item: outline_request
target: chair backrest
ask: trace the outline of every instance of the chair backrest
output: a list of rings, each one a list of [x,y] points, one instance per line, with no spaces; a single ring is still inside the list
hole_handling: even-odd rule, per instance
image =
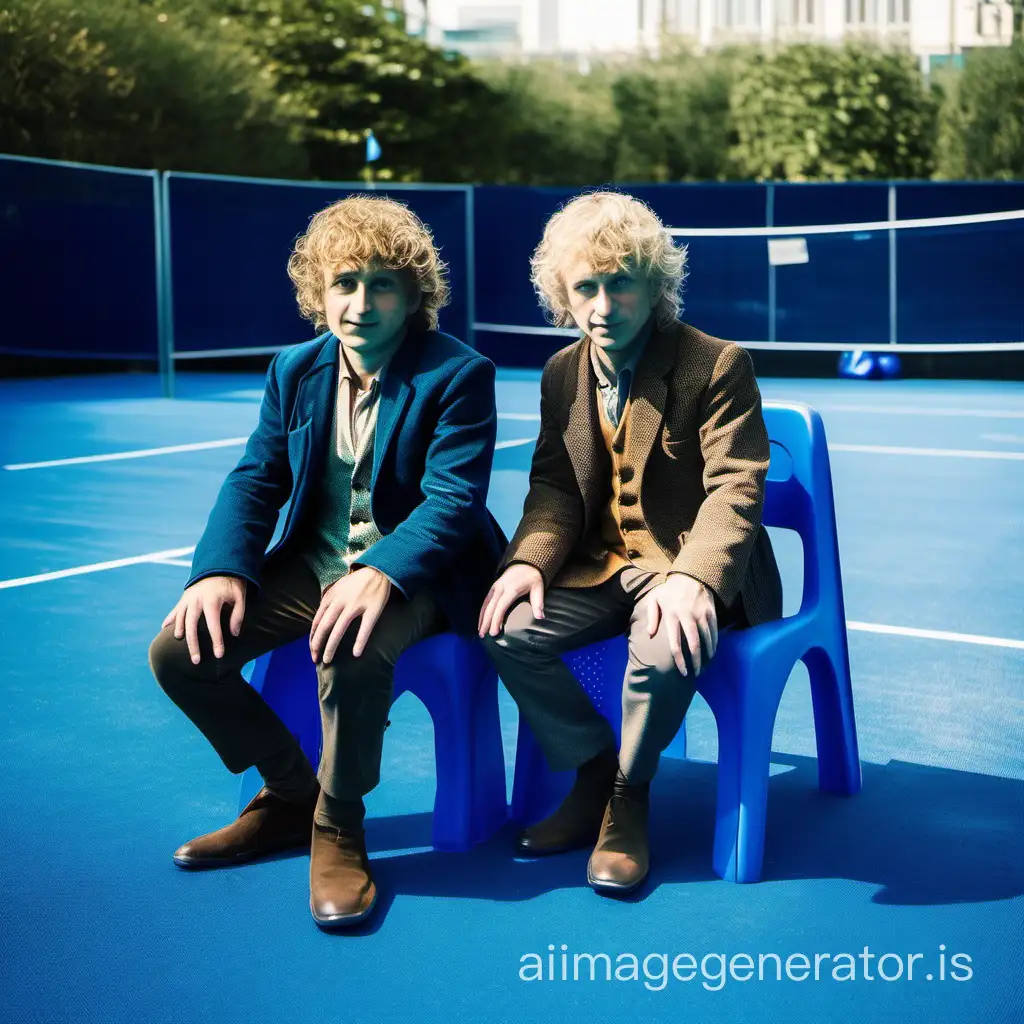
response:
[[[794,530],[801,537],[804,553],[804,581],[801,611],[816,606],[826,594],[832,604],[837,599],[842,610],[842,586],[829,455],[823,422],[816,410],[804,404],[764,402],[763,413],[771,444],[771,461],[767,479],[763,521],[765,525]]]

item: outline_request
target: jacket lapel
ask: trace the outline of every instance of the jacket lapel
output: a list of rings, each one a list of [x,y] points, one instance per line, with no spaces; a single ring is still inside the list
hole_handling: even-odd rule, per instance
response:
[[[663,330],[656,327],[637,366],[635,379],[631,388],[624,452],[624,464],[635,467],[636,475],[642,479],[645,468],[663,423],[668,389],[667,378],[676,363],[676,332]]]
[[[585,335],[581,340],[577,351],[576,380],[575,394],[570,409],[566,427],[563,437],[584,503],[589,518],[594,502],[598,501],[597,457],[602,448],[597,417],[596,382],[592,369],[589,346],[593,343]]]
[[[401,416],[412,395],[412,380],[418,366],[422,335],[410,333],[392,358],[382,379],[374,439],[374,448],[371,481],[371,493],[375,491],[377,478],[385,454],[390,444]]]
[[[331,425],[338,375],[339,341],[332,333],[328,333],[316,358],[297,385],[295,402],[288,429],[290,433],[295,433],[309,425],[317,462],[326,449]]]

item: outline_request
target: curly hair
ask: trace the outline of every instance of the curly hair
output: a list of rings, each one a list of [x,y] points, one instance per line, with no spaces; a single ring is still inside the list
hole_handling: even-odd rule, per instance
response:
[[[654,212],[642,201],[622,193],[603,191],[585,194],[572,199],[550,218],[545,227],[542,239],[531,258],[531,280],[540,302],[553,324],[562,327],[574,327],[564,275],[568,264],[577,259],[586,260],[597,273],[608,273],[630,265],[641,268],[659,284],[659,295],[655,306],[658,323],[666,327],[680,316],[683,306],[681,290],[686,273],[687,250],[685,245],[678,246]]]
[[[288,261],[288,273],[295,287],[300,312],[320,330],[326,329],[324,268],[334,271],[342,263],[350,262],[360,266],[375,264],[384,269],[407,271],[420,291],[421,305],[408,321],[413,328],[435,330],[438,323],[438,312],[449,300],[449,290],[445,265],[441,259],[429,228],[404,204],[386,197],[355,194],[333,203],[313,216],[305,233],[298,237]]]

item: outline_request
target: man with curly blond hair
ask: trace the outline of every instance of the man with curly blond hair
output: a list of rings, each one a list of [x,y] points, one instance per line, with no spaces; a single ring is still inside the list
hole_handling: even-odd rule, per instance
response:
[[[575,198],[549,220],[532,262],[534,287],[556,325],[579,327],[582,337],[550,358],[541,380],[541,424],[523,517],[502,562],[502,572],[481,609],[478,627],[501,677],[540,743],[552,771],[577,769],[573,789],[555,812],[520,835],[519,851],[530,856],[595,845],[588,864],[588,881],[596,890],[617,895],[635,889],[648,874],[648,791],[661,754],[677,732],[695,691],[695,678],[716,651],[719,627],[757,624],[781,615],[781,584],[769,538],[761,522],[769,444],[751,361],[742,347],[709,336],[679,321],[686,256],[651,210],[631,196],[602,191]],[[623,685],[621,744],[560,656],[583,645],[627,633],[629,654]]]
[[[266,784],[234,823],[179,847],[173,860],[184,869],[230,865],[290,848],[311,848],[310,907],[321,927],[343,927],[367,918],[377,898],[364,843],[362,797],[377,785],[396,662],[405,648],[444,628],[470,633],[507,541],[485,506],[496,434],[495,366],[468,346],[437,330],[438,311],[448,298],[445,270],[428,229],[406,206],[390,199],[356,194],[317,212],[287,265],[302,313],[326,333],[278,353],[270,365],[258,425],[221,491],[198,546],[186,590],[150,647],[150,665],[162,688],[207,737],[229,770],[237,774],[256,764]],[[292,734],[239,672],[246,662],[306,634],[317,673],[323,732],[322,756],[316,774]],[[267,551],[281,507],[292,501],[280,541]]]

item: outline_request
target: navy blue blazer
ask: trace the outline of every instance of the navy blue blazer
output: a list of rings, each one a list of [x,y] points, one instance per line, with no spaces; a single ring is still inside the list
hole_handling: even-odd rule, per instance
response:
[[[381,381],[371,477],[371,510],[383,538],[362,553],[357,563],[378,568],[409,598],[423,586],[431,588],[454,630],[467,633],[476,631],[479,611],[508,541],[485,506],[496,438],[495,369],[493,363],[459,340],[439,332],[411,332],[392,358]],[[236,575],[258,587],[264,558],[289,546],[297,551],[307,536],[312,496],[321,483],[338,381],[339,341],[331,332],[279,352],[270,365],[257,426],[240,461],[225,480],[195,552],[188,586],[207,575]],[[282,506],[292,499],[280,542],[267,552]]]

